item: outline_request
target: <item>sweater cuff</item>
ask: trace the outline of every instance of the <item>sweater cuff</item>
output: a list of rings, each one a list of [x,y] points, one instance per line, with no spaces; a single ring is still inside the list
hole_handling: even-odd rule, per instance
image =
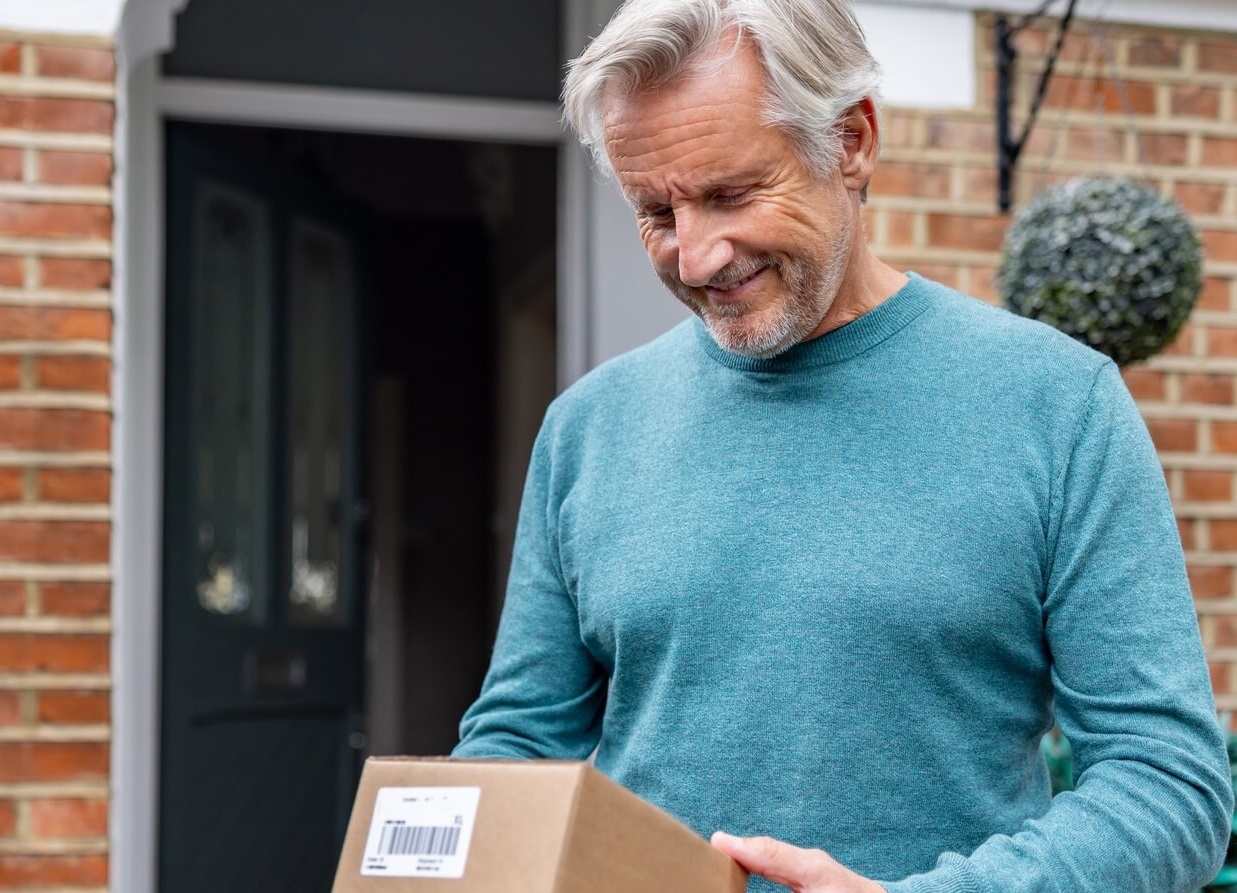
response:
[[[995,893],[990,885],[974,871],[966,858],[956,853],[945,853],[939,858],[935,867],[926,873],[914,875],[899,881],[878,881],[887,893]]]

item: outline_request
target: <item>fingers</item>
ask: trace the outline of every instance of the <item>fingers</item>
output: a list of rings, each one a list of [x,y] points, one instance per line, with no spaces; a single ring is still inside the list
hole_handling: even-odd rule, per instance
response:
[[[850,873],[823,851],[803,849],[768,837],[740,838],[718,831],[711,839],[712,844],[750,872],[797,891],[810,891],[816,888],[824,888],[826,884],[837,883]]]

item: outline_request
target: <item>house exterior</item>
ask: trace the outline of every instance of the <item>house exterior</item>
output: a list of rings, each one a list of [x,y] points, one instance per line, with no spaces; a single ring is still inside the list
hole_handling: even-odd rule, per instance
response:
[[[439,751],[485,664],[526,452],[546,400],[593,365],[654,335],[682,317],[651,275],[625,208],[558,125],[557,70],[609,16],[613,0],[530,0],[513,19],[499,2],[424,4],[202,0],[0,0],[0,890],[183,891],[198,889],[325,889],[358,758],[371,751]],[[1202,232],[1206,282],[1193,319],[1166,353],[1125,373],[1157,445],[1174,502],[1220,710],[1237,710],[1237,14],[1228,0],[1083,2],[1015,181],[1015,206],[1057,180],[1088,173],[1131,175],[1178,199]],[[868,235],[884,258],[996,303],[994,277],[1009,216],[996,212],[993,20],[1030,11],[1032,0],[865,0],[857,8],[887,73],[882,161],[867,208]],[[1020,34],[1019,121],[1053,34],[1046,24]]]

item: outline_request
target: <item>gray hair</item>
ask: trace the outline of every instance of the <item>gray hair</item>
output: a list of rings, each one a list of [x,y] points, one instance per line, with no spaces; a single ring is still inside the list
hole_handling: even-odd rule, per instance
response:
[[[786,131],[805,165],[821,177],[836,169],[841,149],[841,121],[846,110],[867,96],[878,102],[880,72],[847,0],[628,0],[580,56],[570,63],[563,93],[565,116],[602,171],[612,173],[603,140],[603,114],[607,90],[613,87],[625,94],[667,83],[694,64],[732,28],[756,47],[769,82],[765,122]]]

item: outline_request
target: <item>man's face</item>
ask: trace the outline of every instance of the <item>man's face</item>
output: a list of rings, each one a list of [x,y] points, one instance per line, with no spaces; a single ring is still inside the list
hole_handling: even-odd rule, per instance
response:
[[[763,123],[764,73],[755,50],[745,43],[729,61],[686,75],[662,87],[607,99],[604,122],[605,145],[621,188],[636,210],[640,233],[655,270],[667,287],[705,322],[717,343],[729,351],[755,357],[771,357],[826,330],[823,321],[845,281],[854,247],[857,214],[838,173],[816,178],[797,156],[788,135]]]

